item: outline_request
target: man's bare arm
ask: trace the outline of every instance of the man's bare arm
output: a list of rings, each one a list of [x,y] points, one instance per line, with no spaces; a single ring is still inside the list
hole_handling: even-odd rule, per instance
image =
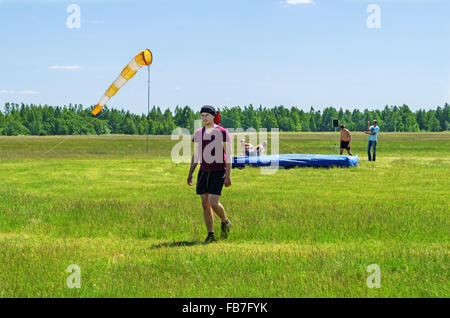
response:
[[[189,175],[192,176],[195,170],[197,165],[198,165],[198,162],[196,162],[195,157],[195,155],[193,155],[191,161],[190,169],[189,171]]]
[[[232,161],[232,144],[229,142],[223,142],[223,145],[224,151],[226,155],[226,173],[229,177],[231,173]]]
[[[223,145],[224,151],[226,155],[226,173],[224,185],[227,187],[231,185],[231,180],[232,160],[232,144],[229,142],[223,142]]]
[[[199,143],[195,143],[194,148],[194,153],[192,157],[191,162],[190,168],[187,181],[189,185],[192,185],[192,177],[197,165],[198,165],[199,159],[198,161],[199,155],[199,149],[200,145]]]

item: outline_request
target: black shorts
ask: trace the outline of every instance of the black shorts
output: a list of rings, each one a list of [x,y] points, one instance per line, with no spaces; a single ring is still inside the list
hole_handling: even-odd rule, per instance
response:
[[[200,170],[198,174],[196,188],[196,192],[198,195],[207,193],[210,194],[221,195],[221,193],[224,183],[226,173],[225,170],[219,171],[206,171]]]
[[[350,141],[343,141],[341,140],[340,148],[343,149],[350,149],[349,142]]]

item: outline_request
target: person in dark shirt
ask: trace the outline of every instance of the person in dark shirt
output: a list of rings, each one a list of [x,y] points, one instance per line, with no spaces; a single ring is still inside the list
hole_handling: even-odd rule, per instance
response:
[[[214,234],[214,222],[213,211],[218,215],[222,222],[221,227],[221,238],[227,238],[230,230],[231,222],[227,219],[225,210],[223,206],[219,201],[223,186],[227,187],[231,186],[231,168],[232,164],[231,157],[231,139],[230,135],[226,129],[218,125],[221,117],[217,115],[213,106],[206,105],[201,108],[202,122],[204,126],[196,131],[192,140],[195,144],[194,151],[187,180],[188,186],[193,186],[192,177],[198,163],[200,161],[200,168],[197,179],[196,189],[196,193],[201,196],[204,220],[208,231],[208,235],[205,241],[207,243],[215,242],[216,238]]]

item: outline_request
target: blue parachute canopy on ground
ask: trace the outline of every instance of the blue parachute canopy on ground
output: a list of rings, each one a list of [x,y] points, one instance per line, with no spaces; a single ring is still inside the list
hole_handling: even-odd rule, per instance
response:
[[[260,167],[267,166],[275,166],[288,168],[299,167],[353,167],[358,165],[359,161],[358,156],[334,155],[301,154],[282,154],[278,155],[271,155],[249,156],[233,157],[232,168],[242,168],[246,166]]]

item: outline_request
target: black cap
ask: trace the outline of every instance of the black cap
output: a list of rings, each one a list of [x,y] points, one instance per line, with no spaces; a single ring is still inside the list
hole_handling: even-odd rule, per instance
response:
[[[214,107],[209,105],[204,105],[201,109],[200,113],[208,113],[214,116],[216,115],[216,111]]]

